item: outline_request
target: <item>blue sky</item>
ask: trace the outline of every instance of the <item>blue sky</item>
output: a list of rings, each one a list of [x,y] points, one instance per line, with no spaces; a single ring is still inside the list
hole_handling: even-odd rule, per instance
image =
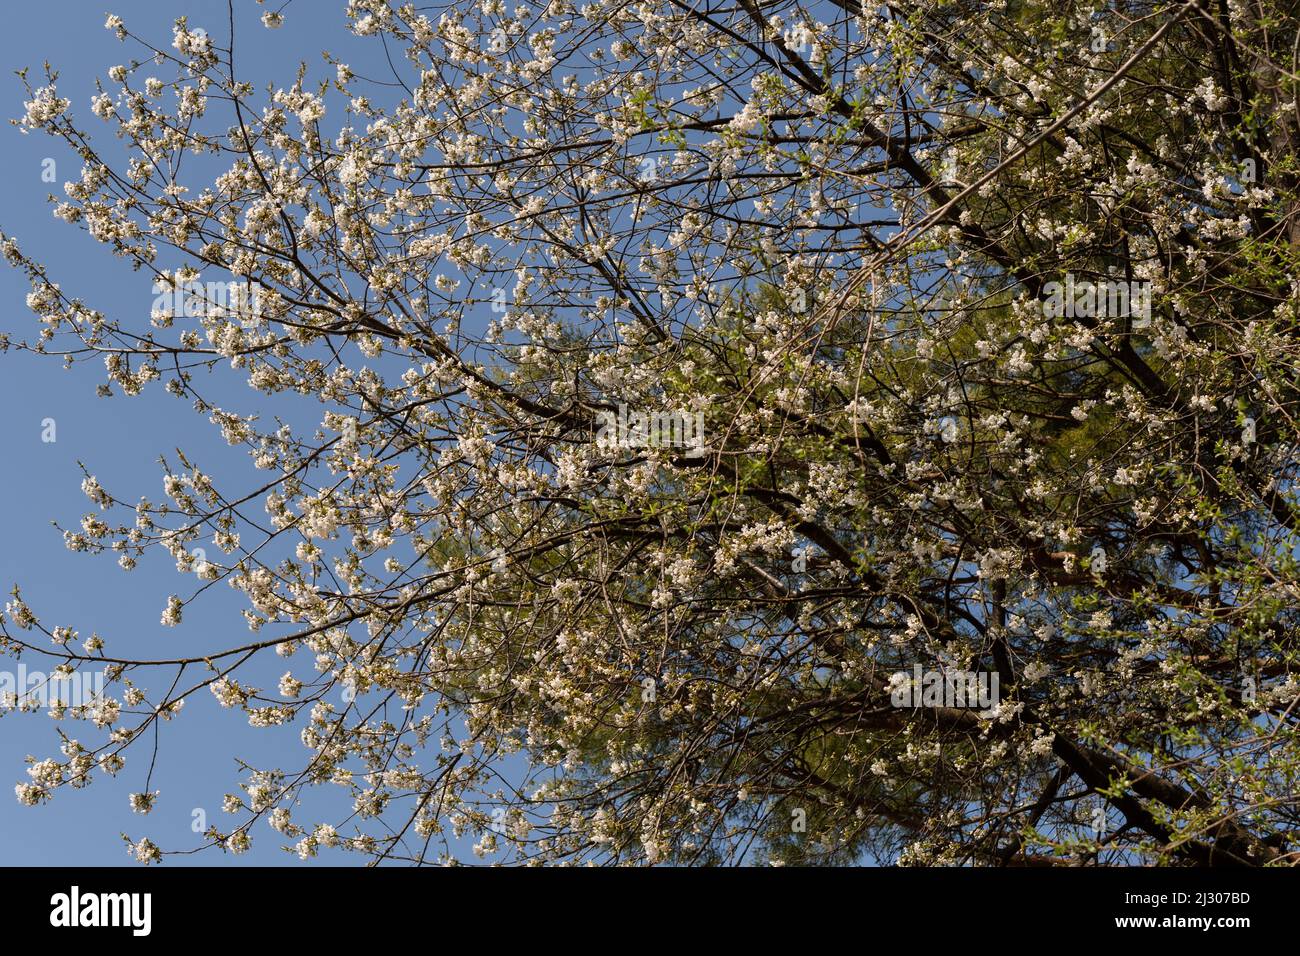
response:
[[[181,448],[213,473],[243,487],[256,472],[187,402],[151,388],[141,398],[96,398],[95,386],[103,381],[103,363],[89,360],[64,371],[61,360],[11,352],[0,356],[0,436],[8,453],[0,477],[4,547],[0,549],[0,583],[6,592],[16,583],[43,623],[103,634],[111,652],[159,657],[248,641],[237,595],[223,585],[210,590],[175,629],[159,623],[168,593],[193,594],[196,578],[180,575],[165,554],[150,555],[130,574],[119,570],[113,557],[71,553],[51,521],[73,529],[92,506],[81,492],[80,462],[120,499],[163,498],[160,457]],[[23,808],[12,795],[12,785],[27,778],[22,758],[58,755],[56,725],[43,714],[6,714],[0,728],[0,865],[121,865],[129,862],[119,832],[149,837],[165,849],[193,848],[200,841],[190,828],[197,808],[223,828],[233,819],[220,812],[221,794],[237,791],[236,755],[255,765],[297,766],[305,754],[295,726],[252,731],[238,711],[222,711],[207,693],[192,698],[179,719],[162,725],[151,789],[162,792],[156,809],[147,817],[130,812],[128,794],[143,789],[152,742],[139,741],[126,751],[127,766],[116,781],[98,773],[89,789],[63,789],[48,806]],[[13,69],[29,66],[33,85],[41,85],[43,60],[60,72],[58,87],[84,125],[104,132],[96,144],[113,156],[110,129],[89,114],[94,82],[111,67],[138,54],[138,45],[120,43],[103,26],[107,11],[121,16],[131,30],[163,48],[170,47],[172,18],[185,14],[225,45],[226,2],[110,2],[104,7],[79,0],[49,0],[40,4],[10,4],[0,42],[0,58]],[[150,280],[78,230],[54,219],[45,197],[79,175],[81,162],[52,139],[1,126],[7,173],[0,188],[0,230],[19,239],[24,251],[46,264],[61,287],[109,316],[123,311],[146,315],[153,299]],[[343,3],[301,0],[283,6],[285,26],[270,32],[258,22],[264,7],[251,0],[236,0],[237,55],[242,77],[262,86],[272,78],[288,86],[300,59],[323,76],[320,50],[328,49],[359,65],[383,53],[376,43],[348,35]],[[216,852],[169,858],[166,865],[298,862],[277,848],[287,841],[261,821],[254,829],[254,850],[238,858]],[[23,274],[0,270],[1,330],[15,339],[31,336],[37,323],[23,302],[29,287]],[[204,385],[225,406],[245,414],[261,411],[256,393],[227,373]],[[2,84],[5,119],[23,115],[23,84],[11,72]],[[320,863],[360,863],[353,855],[324,849]],[[57,163],[57,182],[42,182],[42,163],[48,157]],[[41,441],[44,419],[56,421],[56,442]],[[70,725],[67,732],[97,743],[98,734]],[[285,661],[271,659],[266,672],[283,673]],[[0,668],[16,668],[7,657]]]

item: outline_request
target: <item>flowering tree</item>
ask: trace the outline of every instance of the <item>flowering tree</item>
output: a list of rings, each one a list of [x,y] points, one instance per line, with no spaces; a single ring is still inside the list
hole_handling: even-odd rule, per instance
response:
[[[23,127],[62,138],[85,162],[55,212],[158,281],[152,315],[109,317],[61,293],[55,272],[3,237],[3,255],[30,277],[39,330],[8,347],[106,363],[105,397],[165,390],[188,401],[262,472],[230,488],[188,456],[166,466],[166,500],[128,503],[88,475],[83,487],[96,507],[66,544],[132,566],[149,547],[166,549],[192,583],[168,600],[162,622],[173,624],[218,581],[243,592],[250,636],[162,661],[120,657],[99,637],[80,644],[13,595],[3,645],[74,670],[107,668],[105,696],[54,716],[87,724],[16,788],[24,804],[132,767],[131,746],[193,694],[210,694],[257,726],[298,723],[305,752],[250,774],[205,845],[242,852],[263,815],[306,856],[338,846],[380,859],[435,862],[448,854],[447,834],[473,833],[480,853],[511,862],[829,862],[1278,865],[1297,859],[1297,442],[1298,214],[1296,7],[1284,1],[1065,3],[773,1],[407,5],[350,0],[349,29],[387,44],[393,74],[365,78],[327,54],[330,72],[259,93],[239,73],[237,24],[175,24],[171,48],[156,49],[113,16],[107,29],[139,50],[90,104],[133,154],[124,167],[104,158],[52,76],[30,81]],[[232,373],[266,395],[319,401],[312,423],[244,417],[202,397],[205,381]],[[992,675],[997,698],[972,706],[923,694],[915,674]],[[295,819],[299,799],[318,785],[345,788],[354,804],[345,821]],[[278,687],[257,687],[247,673],[267,654],[286,657]],[[146,863],[163,854],[146,836],[131,848]]]

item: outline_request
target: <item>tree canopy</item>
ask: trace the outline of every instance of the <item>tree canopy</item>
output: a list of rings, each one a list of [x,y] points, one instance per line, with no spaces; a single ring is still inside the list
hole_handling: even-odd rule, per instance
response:
[[[35,806],[104,772],[133,774],[136,745],[189,696],[209,694],[256,726],[298,725],[304,752],[250,773],[201,841],[217,852],[246,850],[264,817],[306,857],[332,846],[391,861],[445,861],[447,834],[472,834],[486,859],[517,863],[855,863],[1011,865],[1288,865],[1300,854],[1297,777],[1300,340],[1297,4],[1280,0],[1158,2],[635,0],[402,4],[349,0],[347,28],[387,44],[392,74],[361,76],[330,54],[263,91],[240,78],[239,24],[175,23],[170,48],[112,16],[105,25],[133,59],[110,72],[84,123],[52,73],[28,83],[24,128],[61,138],[85,163],[54,211],[158,283],[151,314],[108,315],[60,290],[57,263],[36,262],[6,233],[0,252],[30,278],[37,326],[4,342],[63,361],[103,360],[108,401],[185,400],[258,470],[218,477],[190,455],[167,461],[164,501],[84,481],[93,508],[66,543],[130,570],[150,548],[169,552],[183,577],[162,616],[175,625],[219,582],[243,592],[248,635],[147,659],[115,656],[111,641],[80,642],[14,591],[3,646],[74,670],[108,668],[104,698],[60,711],[60,752],[30,766],[17,798]],[[897,690],[919,671],[995,676],[994,706],[897,705]],[[268,412],[250,419],[203,397],[207,381],[246,379]],[[343,787],[353,805],[340,819],[304,819],[298,801],[315,786]],[[247,675],[276,653],[287,670],[275,687]],[[275,416],[303,398],[318,404],[314,423]],[[145,863],[167,852],[143,832],[130,848]],[[96,145],[107,129],[132,156],[119,164]]]

